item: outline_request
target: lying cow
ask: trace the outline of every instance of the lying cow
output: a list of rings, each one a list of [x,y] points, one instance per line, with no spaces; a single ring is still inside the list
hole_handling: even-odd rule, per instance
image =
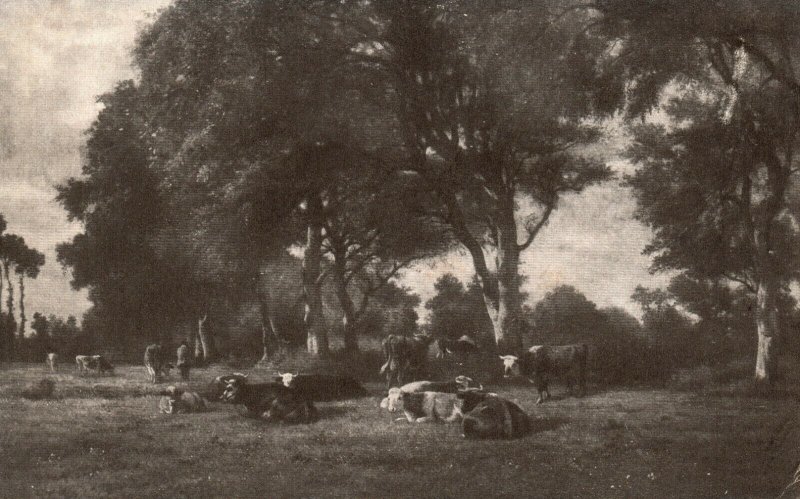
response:
[[[58,361],[58,354],[54,352],[51,352],[47,354],[46,359],[46,364],[49,368],[52,373],[56,372],[57,365]]]
[[[77,355],[75,359],[77,368],[80,373],[87,373],[91,370],[95,370],[102,374],[108,372],[113,373],[114,367],[101,355],[94,355],[90,356],[84,355]]]
[[[456,422],[462,417],[461,404],[456,393],[424,392],[408,393],[400,392],[398,388],[393,388],[396,392],[390,393],[388,410],[392,413],[402,409],[407,421],[420,423],[433,421]],[[391,396],[396,393],[396,397]]]
[[[408,383],[399,388],[396,387],[390,388],[386,398],[381,401],[380,407],[388,409],[391,406],[396,406],[402,393],[414,393],[427,391],[445,393],[456,393],[460,391],[471,389],[477,389],[482,390],[483,386],[470,378],[465,376],[457,376],[453,382],[417,381]]]
[[[458,397],[463,401],[461,409],[463,413],[462,428],[464,437],[472,439],[506,438],[507,439],[520,437],[525,435],[531,431],[531,422],[529,416],[517,405],[492,393],[481,391],[470,390],[459,393]]]
[[[278,373],[275,381],[293,390],[303,397],[312,401],[326,401],[343,400],[365,396],[367,392],[361,384],[353,378],[348,376],[317,374],[298,374],[288,373],[282,374]]]
[[[208,406],[207,401],[197,393],[183,390],[174,386],[169,386],[161,392],[162,396],[159,406],[161,412],[167,414],[201,412],[207,410]]]
[[[414,372],[422,371],[426,363],[428,348],[433,338],[427,335],[417,334],[412,337],[389,335],[382,341],[382,345],[385,361],[380,370],[380,374],[386,376],[387,382],[387,389],[392,387],[394,379],[400,386]]]
[[[165,354],[159,344],[151,344],[146,347],[144,355],[144,363],[150,380],[155,384],[160,381],[162,376],[166,378],[169,374],[169,371],[173,366],[167,362]]]
[[[437,353],[435,358],[442,359],[449,355],[467,355],[479,352],[478,344],[468,336],[463,334],[459,339],[455,340],[444,338],[440,338],[436,340]]]
[[[218,376],[208,384],[208,388],[204,391],[205,395],[208,399],[219,400],[223,400],[223,394],[226,388],[231,381],[236,380],[247,381],[247,375],[242,373],[232,373],[230,374]]]
[[[537,385],[539,396],[537,403],[541,403],[550,397],[549,388],[550,378],[556,376],[563,377],[571,394],[573,390],[573,384],[578,383],[583,396],[586,392],[586,374],[588,354],[588,347],[584,344],[574,345],[550,346],[543,345],[533,346],[520,357],[509,355],[500,356],[504,364],[504,376],[508,378],[512,376],[524,376]]]
[[[221,398],[229,403],[244,405],[251,416],[259,416],[270,421],[281,421],[289,423],[308,423],[318,420],[318,415],[316,409],[311,401],[301,396],[293,390],[280,383],[261,383],[249,384],[246,379],[237,378],[229,381]]]

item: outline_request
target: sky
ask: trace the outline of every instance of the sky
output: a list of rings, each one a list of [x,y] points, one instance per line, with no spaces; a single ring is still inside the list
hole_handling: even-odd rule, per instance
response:
[[[112,88],[115,82],[135,76],[130,64],[130,54],[138,27],[148,19],[148,14],[169,4],[169,0],[0,0],[0,89],[0,211],[8,222],[7,231],[24,237],[27,243],[45,253],[46,263],[37,279],[26,281],[26,307],[29,318],[36,311],[48,314],[80,316],[89,306],[86,292],[70,289],[70,274],[57,263],[54,249],[58,243],[70,240],[82,227],[68,221],[62,208],[54,201],[55,185],[80,173],[84,134],[99,110],[96,97]],[[562,283],[575,286],[600,307],[619,306],[639,315],[629,297],[638,283],[651,287],[666,284],[666,277],[648,274],[649,259],[640,253],[650,236],[648,229],[632,219],[634,203],[629,191],[614,181],[591,189],[580,195],[563,198],[548,224],[522,258],[521,272],[528,277],[525,288],[534,302]],[[456,253],[419,265],[403,274],[403,282],[426,300],[433,296],[433,281],[445,272],[451,272],[467,283],[473,274],[471,260],[464,254]],[[616,158],[620,142],[613,139],[601,147],[611,166],[620,172],[630,167]]]

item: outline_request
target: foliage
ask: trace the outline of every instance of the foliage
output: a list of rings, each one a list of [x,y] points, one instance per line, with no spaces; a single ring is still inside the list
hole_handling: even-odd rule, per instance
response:
[[[440,277],[434,284],[436,295],[426,302],[425,306],[430,312],[428,329],[432,336],[456,339],[466,334],[485,346],[493,344],[491,332],[492,326],[483,303],[482,291],[475,277],[466,288],[454,275],[448,273]]]

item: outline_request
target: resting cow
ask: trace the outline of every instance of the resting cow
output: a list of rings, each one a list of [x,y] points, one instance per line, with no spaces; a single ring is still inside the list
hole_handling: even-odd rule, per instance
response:
[[[414,393],[427,391],[445,393],[455,393],[473,388],[481,389],[484,387],[470,378],[465,376],[457,376],[453,382],[417,381],[408,383],[399,388],[395,387],[389,389],[387,397],[382,400],[380,404],[381,408],[387,408],[397,405],[400,399],[402,393]]]
[[[174,386],[169,386],[161,392],[162,396],[159,405],[161,412],[168,414],[184,413],[201,412],[207,410],[207,401],[197,393],[183,390]]]
[[[387,389],[392,387],[392,382],[396,379],[398,385],[402,385],[404,380],[413,372],[419,372],[425,366],[428,348],[433,338],[427,335],[417,334],[412,337],[389,335],[383,340],[382,345],[385,361],[380,370],[380,375],[386,375],[387,381]]]
[[[504,364],[504,377],[519,376],[524,376],[536,384],[539,393],[538,404],[550,397],[549,388],[550,378],[556,376],[564,378],[569,391],[572,392],[574,383],[578,384],[583,396],[586,392],[586,375],[588,352],[588,347],[584,343],[574,345],[550,346],[541,345],[533,346],[520,357],[509,355],[500,356]]]
[[[46,363],[48,366],[51,372],[56,372],[57,363],[58,361],[58,354],[53,352],[49,352],[51,353],[48,353],[46,359]]]
[[[222,400],[225,389],[231,381],[236,379],[246,381],[247,379],[247,375],[240,373],[232,373],[230,374],[218,376],[211,381],[204,393],[208,399],[217,400]]]
[[[80,373],[86,373],[91,370],[95,370],[102,374],[106,372],[109,372],[113,373],[113,366],[101,355],[94,355],[90,356],[84,355],[77,355],[75,359],[77,368]]]
[[[367,392],[359,382],[351,377],[347,376],[316,374],[305,374],[279,373],[275,380],[293,390],[304,398],[313,401],[326,401],[343,400],[365,396]]]
[[[458,394],[459,398],[463,401],[461,409],[463,413],[462,428],[464,437],[472,439],[505,438],[515,438],[523,436],[531,431],[531,422],[529,416],[517,405],[492,393],[470,390]]]
[[[263,383],[249,384],[245,379],[237,378],[229,381],[221,398],[229,403],[244,405],[251,416],[259,416],[270,421],[281,421],[289,423],[309,423],[318,420],[317,411],[310,400],[306,399],[281,383]]]
[[[403,411],[407,421],[420,423],[434,421],[455,422],[463,416],[460,408],[461,404],[456,393],[428,392],[405,393],[394,387],[392,390],[398,390],[399,395],[394,403],[390,403],[388,408],[390,412]]]
[[[166,357],[160,345],[158,344],[151,344],[146,347],[144,355],[144,363],[149,377],[154,385],[159,382],[162,376],[167,377],[172,366],[166,361]]]
[[[463,335],[459,339],[455,340],[444,338],[440,338],[436,340],[437,352],[436,357],[441,359],[448,355],[467,355],[479,352],[478,344],[467,335]]]

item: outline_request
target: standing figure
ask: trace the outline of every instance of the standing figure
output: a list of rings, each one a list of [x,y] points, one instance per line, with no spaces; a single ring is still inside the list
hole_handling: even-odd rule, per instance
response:
[[[186,341],[182,341],[180,345],[177,350],[177,361],[176,366],[179,371],[182,380],[188,381],[189,377],[190,365],[190,354],[188,345]]]

